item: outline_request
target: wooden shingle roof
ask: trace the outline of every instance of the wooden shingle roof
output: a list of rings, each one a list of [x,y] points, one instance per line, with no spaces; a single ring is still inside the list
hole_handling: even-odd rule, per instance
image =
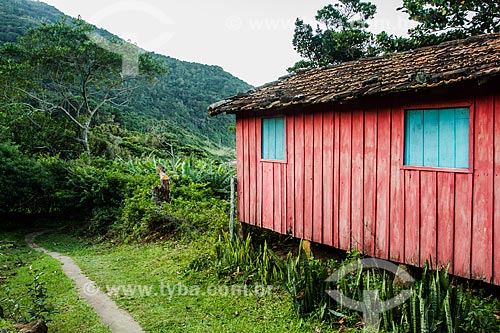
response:
[[[368,58],[332,66],[311,69],[281,78],[277,81],[213,104],[208,109],[211,116],[223,113],[236,113],[242,111],[254,111],[284,108],[291,105],[299,104],[306,105],[333,102],[342,102],[368,96],[436,87],[500,74],[500,34],[483,35],[400,53],[374,58]]]

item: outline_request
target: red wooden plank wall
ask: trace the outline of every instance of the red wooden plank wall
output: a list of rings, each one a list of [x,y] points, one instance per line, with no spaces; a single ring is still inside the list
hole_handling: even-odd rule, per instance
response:
[[[261,121],[251,115],[238,115],[237,120],[239,219],[244,222],[347,250],[355,248],[368,255],[419,266],[430,260],[434,267],[450,265],[450,272],[460,276],[484,280],[500,285],[500,114],[500,95],[476,99],[471,109],[472,130],[471,141],[473,173],[458,173],[435,170],[403,170],[404,109],[399,107],[344,111],[335,110],[333,106],[314,112],[304,110],[288,111],[285,117],[287,160],[283,162],[261,161]]]

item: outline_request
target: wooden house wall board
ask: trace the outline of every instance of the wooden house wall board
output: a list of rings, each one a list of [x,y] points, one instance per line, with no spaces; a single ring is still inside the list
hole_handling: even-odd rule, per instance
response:
[[[472,209],[473,187],[473,178],[472,174],[456,174],[455,177],[456,181],[454,190],[455,194],[455,203],[454,236],[455,239],[453,251],[454,255],[453,268],[453,273],[462,277],[471,278],[471,273],[472,229]]]
[[[248,186],[249,182],[245,182],[244,173],[249,171],[244,166],[245,158],[243,158],[245,149],[243,143],[249,139],[244,137],[245,131],[243,129],[244,120],[238,120],[236,123],[236,142],[240,143],[236,146],[236,156],[241,157],[237,159],[237,183],[238,185],[237,190],[238,200],[237,217],[239,221],[251,221],[245,217],[245,214],[249,213],[250,211],[249,207],[246,206],[245,194],[251,191],[245,191],[245,186]]]
[[[365,126],[364,117],[364,112],[356,112],[352,114],[352,153],[351,157],[352,169],[351,182],[352,186],[351,197],[351,248],[363,249],[364,245],[364,223],[363,219],[364,211],[364,162],[365,158],[364,149],[364,130]]]
[[[497,113],[500,112],[500,94],[496,94],[494,100],[495,101],[493,113],[494,117],[494,183],[494,190],[493,199],[494,203],[493,240],[493,283],[500,286],[500,115]]]
[[[475,149],[474,154],[473,211],[472,246],[472,261],[471,274],[474,279],[489,280],[492,276],[492,257],[493,207],[493,163],[494,159],[493,152],[493,97],[485,97],[476,99]]]
[[[321,180],[323,188],[322,197],[323,201],[321,205],[323,212],[323,220],[322,243],[326,245],[333,246],[334,242],[334,202],[335,198],[334,179],[334,160],[335,138],[334,134],[335,130],[335,114],[333,110],[326,109],[323,115],[322,137],[323,135],[322,152],[323,156],[322,161],[323,164],[322,168],[323,176]]]
[[[318,171],[314,167],[314,114],[310,112],[306,112],[304,116],[304,176],[303,180],[304,194],[304,220],[303,225],[304,231],[303,238],[309,240],[313,240],[313,225],[317,223],[321,223],[321,221],[313,221],[313,204],[314,194],[313,181],[314,173]]]
[[[456,183],[456,175],[452,173],[437,173],[437,200],[435,201],[437,214],[435,223],[437,224],[435,231],[434,250],[437,250],[437,260],[433,262],[440,267],[445,267],[450,263],[450,272],[454,272],[454,234],[455,212],[455,202],[456,198],[455,193]]]
[[[272,230],[274,230],[279,233],[282,233],[281,227],[282,223],[281,224],[282,211],[281,207],[283,206],[282,197],[282,182],[281,178],[282,172],[282,163],[274,163],[270,165],[272,165],[273,179],[273,201],[271,206],[273,215],[273,226]]]
[[[295,116],[287,116],[286,118],[287,134],[286,138],[287,146],[287,160],[286,191],[286,226],[285,230],[287,234],[294,234],[295,230],[296,215],[295,212],[296,199],[295,192],[295,142],[296,138],[295,133]]]
[[[274,193],[274,182],[273,163],[263,162],[261,163],[262,173],[262,183],[265,188],[261,188],[262,204],[262,226],[267,229],[275,230],[274,227],[274,200],[275,202]]]
[[[293,235],[297,238],[304,238],[304,186],[305,182],[304,177],[304,158],[305,154],[304,151],[305,147],[304,136],[304,116],[303,112],[297,112],[294,117],[295,121],[295,193],[295,217],[296,215],[295,227]]]
[[[287,205],[287,194],[286,190],[287,188],[286,184],[287,174],[287,170],[288,166],[285,164],[280,164],[279,167],[280,168],[279,173],[279,183],[278,188],[280,196],[280,208],[279,215],[281,219],[278,223],[282,224],[281,225],[281,234],[286,234],[286,225],[287,213],[286,209]]]
[[[258,157],[256,151],[257,138],[256,137],[256,119],[253,117],[247,119],[248,124],[246,128],[248,128],[247,136],[249,140],[248,147],[247,146],[249,159],[245,164],[249,169],[245,170],[246,180],[248,176],[248,178],[250,183],[245,187],[250,189],[249,193],[247,193],[245,197],[250,202],[245,206],[248,207],[249,206],[250,211],[248,215],[249,220],[254,224],[260,225],[260,217],[257,216],[257,174],[257,159]]]
[[[420,179],[420,197],[419,201],[420,207],[419,247],[420,253],[419,252],[420,261],[417,266],[423,266],[427,260],[434,268],[437,263],[437,252],[436,248],[438,227],[437,226],[437,210],[439,199],[447,199],[443,196],[442,198],[438,197],[438,188],[442,187],[444,184],[438,182],[438,177],[439,173],[435,172],[421,172]]]
[[[375,235],[375,256],[384,259],[389,259],[390,225],[390,206],[391,158],[391,151],[390,149],[392,136],[391,133],[391,120],[390,113],[380,108],[377,113],[377,169],[376,204]]]
[[[249,118],[243,118],[241,121],[241,125],[242,126],[237,126],[237,130],[241,127],[243,134],[239,136],[243,141],[239,146],[243,148],[241,152],[236,151],[244,156],[236,159],[242,159],[243,170],[240,172],[243,179],[243,183],[239,183],[238,186],[241,187],[241,191],[244,191],[242,201],[244,209],[243,214],[243,221],[247,221],[252,224],[256,224],[255,219],[252,219],[250,214],[251,214],[253,210],[251,206],[252,199],[250,199],[251,195],[257,193],[255,189],[251,188],[252,183],[254,183],[254,180],[250,178],[250,173],[255,167],[252,168],[250,165],[250,160],[254,158],[248,154],[251,154],[249,147],[250,142],[254,141],[254,138],[249,137]]]
[[[420,201],[422,197],[420,183],[420,171],[408,171],[410,170],[404,172],[405,176],[404,182],[405,190],[404,189],[405,196],[404,205],[405,205],[403,221],[398,222],[404,227],[403,246],[403,256],[405,259],[405,263],[415,266],[420,264],[420,224],[421,220]]]
[[[256,131],[254,136],[256,141],[254,145],[252,145],[253,150],[250,153],[255,157],[256,163],[255,169],[256,175],[256,218],[258,226],[263,227],[264,225],[264,207],[263,192],[267,190],[267,185],[263,181],[263,163],[261,162],[262,152],[261,140],[261,130],[259,118],[254,118],[254,125],[253,127]]]
[[[376,219],[377,191],[377,110],[370,109],[365,112],[364,140],[363,181],[363,191],[364,195],[363,202],[363,217],[362,221],[363,235],[363,252],[370,256],[375,256]]]
[[[340,230],[340,194],[342,190],[340,184],[340,112],[336,110],[334,112],[335,115],[334,118],[334,163],[333,174],[334,184],[333,203],[334,201],[333,210],[333,246],[340,249],[340,236],[339,238]]]
[[[324,116],[326,112],[317,112],[313,113],[313,147],[312,151],[313,157],[312,182],[312,228],[313,226],[312,235],[312,241],[322,244],[323,240],[324,219],[323,212],[324,207],[323,204],[323,196],[325,192],[324,183],[324,174],[332,172],[329,170],[324,170],[323,160],[324,158],[324,139],[323,135],[324,121]]]
[[[403,163],[404,117],[404,109],[391,109],[384,112],[391,115],[391,144],[390,148],[391,152],[390,175],[390,194],[389,243],[389,259],[398,262],[405,262],[405,223],[404,219],[405,215],[405,183],[404,170],[400,170]]]
[[[352,182],[352,112],[340,112],[340,153],[340,160],[339,169],[340,173],[339,218],[339,248],[345,250],[351,250],[351,210],[352,198],[351,194]]]

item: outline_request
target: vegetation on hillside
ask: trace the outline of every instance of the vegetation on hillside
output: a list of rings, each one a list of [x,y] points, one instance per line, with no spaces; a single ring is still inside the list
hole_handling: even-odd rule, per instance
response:
[[[159,135],[164,149],[169,149],[173,145],[179,152],[184,153],[192,149],[205,154],[220,154],[220,148],[235,148],[235,134],[228,129],[234,125],[234,116],[223,116],[213,119],[206,112],[207,106],[228,96],[248,90],[251,86],[229,74],[219,67],[186,62],[162,55],[155,55],[157,61],[164,63],[169,69],[168,75],[160,77],[155,83],[143,82],[129,99],[127,104],[119,108],[110,109],[107,116],[100,120],[105,123],[118,125],[121,129],[146,134],[154,133]],[[6,42],[14,42],[26,34],[30,29],[39,27],[43,23],[55,23],[65,16],[67,22],[72,20],[55,8],[46,4],[29,0],[0,0],[0,45]],[[106,31],[98,29],[99,34],[107,38],[118,40],[117,37]]]
[[[62,18],[64,14],[53,7],[44,3],[36,1],[14,0],[0,0],[0,44],[7,42],[15,42],[21,36],[25,35],[29,29],[39,26],[43,22],[54,22]]]
[[[216,117],[210,117],[206,111],[209,105],[222,99],[250,89],[249,85],[235,78],[218,66],[210,66],[182,61],[169,57],[157,56],[168,68],[168,74],[153,84],[144,84],[135,94],[128,105],[119,113],[115,113],[115,117],[125,128],[143,133],[154,131],[160,131],[166,135],[167,142],[177,145],[184,143],[189,143],[193,146],[202,147],[235,147],[235,133],[229,129],[236,123],[233,115],[223,115]]]
[[[184,86],[203,91],[203,96],[188,96],[188,91],[178,90],[171,93],[180,98],[190,99],[190,105],[176,105],[183,113],[162,118],[163,112],[151,113],[150,127],[135,121],[136,131],[127,126],[127,109],[131,115],[133,102],[147,108],[154,95],[166,89],[164,57],[146,54],[140,58],[141,78],[126,82],[121,74],[121,60],[119,56],[98,47],[86,34],[95,28],[80,20],[63,20],[52,24],[44,24],[29,31],[15,43],[5,43],[0,48],[0,85],[5,93],[0,96],[0,185],[3,190],[0,194],[0,213],[12,215],[72,215],[89,222],[91,232],[100,234],[119,233],[122,238],[146,236],[161,231],[171,230],[173,223],[196,228],[215,228],[211,221],[225,212],[223,200],[213,201],[213,196],[224,200],[228,194],[210,188],[221,182],[229,183],[228,177],[234,172],[221,161],[221,155],[231,156],[232,151],[219,151],[224,144],[222,137],[231,137],[235,135],[227,128],[219,130],[219,144],[210,144],[207,136],[196,136],[196,131],[208,133],[205,127],[211,125],[197,116],[193,109],[202,108],[203,100],[216,98],[215,89],[225,94],[231,90],[229,75],[221,74],[215,78],[210,90],[210,73],[223,70],[195,64],[184,64],[172,59],[169,64],[185,77]],[[159,163],[165,164],[173,186],[171,202],[163,207],[155,207],[151,199],[151,189],[158,181],[155,169]],[[135,119],[145,120],[145,112],[137,114]],[[175,103],[172,98],[165,97],[165,103]],[[185,216],[193,216],[192,220],[185,223]],[[208,117],[205,103],[203,107],[204,117]],[[183,128],[182,122],[192,125]],[[197,79],[206,75],[206,80]]]
[[[2,81],[6,88],[11,89],[18,94],[18,98],[7,95],[6,99],[10,106],[18,107],[20,115],[30,119],[33,125],[37,124],[34,114],[56,124],[56,128],[64,126],[67,130],[65,138],[82,145],[75,152],[91,152],[89,138],[96,121],[107,110],[118,110],[128,102],[127,97],[140,85],[165,74],[168,70],[162,62],[153,58],[151,54],[143,54],[137,59],[141,77],[139,78],[125,76],[122,72],[122,56],[109,52],[88,37],[94,30],[92,26],[81,20],[74,20],[69,23],[63,20],[53,24],[44,24],[38,28],[31,30],[16,43],[5,44],[1,51],[3,67]],[[109,41],[116,48],[123,47],[125,43],[121,41]],[[13,79],[17,81],[15,87],[11,87]]]
[[[139,58],[141,77],[126,81],[121,73],[121,56],[101,48],[87,36],[96,28],[81,20],[64,18],[54,23],[43,23],[25,32],[15,43],[7,42],[0,46],[0,86],[4,93],[0,95],[0,187],[0,214],[21,216],[62,215],[77,216],[88,223],[93,234],[119,234],[120,239],[137,238],[178,228],[211,229],[221,224],[211,222],[227,211],[225,200],[228,194],[220,190],[220,183],[229,184],[229,177],[235,172],[222,161],[233,156],[234,134],[229,128],[234,120],[229,117],[208,121],[207,104],[247,86],[218,67],[181,62],[174,59],[148,53]],[[151,200],[151,188],[159,181],[155,170],[160,163],[165,166],[172,183],[172,201],[157,208]],[[19,12],[19,20],[28,14],[30,1],[26,1],[24,10]],[[12,6],[4,6],[0,11],[8,13]],[[110,39],[118,46],[125,42],[117,39]]]

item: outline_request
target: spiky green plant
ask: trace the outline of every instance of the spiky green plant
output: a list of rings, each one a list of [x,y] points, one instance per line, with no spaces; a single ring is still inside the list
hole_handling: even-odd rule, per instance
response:
[[[251,237],[249,235],[244,242],[237,238],[230,240],[228,234],[221,235],[215,245],[215,255],[216,259],[215,268],[220,278],[239,278],[246,282],[251,282],[260,283],[267,285],[282,281],[284,275],[282,262],[273,252],[268,246],[265,241],[263,245],[256,248],[253,245]]]

